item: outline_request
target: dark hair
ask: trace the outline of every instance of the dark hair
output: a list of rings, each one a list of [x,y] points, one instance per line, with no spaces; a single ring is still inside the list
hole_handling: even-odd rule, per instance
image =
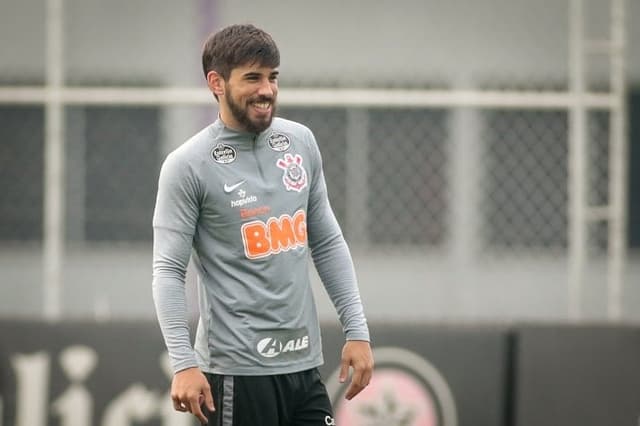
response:
[[[264,31],[250,24],[232,25],[224,28],[210,35],[204,44],[202,56],[203,69],[205,76],[212,70],[217,72],[227,81],[233,69],[240,66],[257,63],[260,65],[275,68],[280,65],[280,56],[279,51],[272,37]]]

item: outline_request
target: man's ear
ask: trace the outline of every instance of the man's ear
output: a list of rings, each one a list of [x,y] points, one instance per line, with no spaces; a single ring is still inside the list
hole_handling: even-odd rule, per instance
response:
[[[213,94],[219,97],[224,95],[224,88],[225,84],[224,80],[220,74],[215,71],[209,71],[207,74],[207,83],[210,90]]]

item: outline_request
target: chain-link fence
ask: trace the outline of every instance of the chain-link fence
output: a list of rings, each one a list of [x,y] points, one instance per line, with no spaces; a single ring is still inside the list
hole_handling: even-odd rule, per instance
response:
[[[404,306],[426,303],[431,291],[443,292],[429,314],[438,318],[492,317],[490,298],[505,299],[512,308],[495,316],[536,316],[536,312],[526,309],[527,298],[548,302],[544,315],[562,316],[566,305],[568,225],[568,113],[564,111],[424,108],[328,108],[284,106],[279,115],[307,124],[314,132],[321,149],[331,202],[356,259],[364,294],[389,294],[380,315],[393,315]],[[151,310],[148,292],[150,265],[151,219],[159,167],[166,154],[215,115],[215,110],[208,107],[76,107],[66,109],[65,202],[64,311],[72,315],[143,314]],[[6,121],[2,171],[4,182],[13,182],[2,191],[2,245],[11,251],[29,241],[33,249],[22,257],[30,262],[10,263],[12,256],[3,258],[3,278],[33,289],[42,285],[23,269],[40,269],[41,259],[37,243],[42,240],[43,150],[43,109],[6,107],[1,116]],[[593,113],[590,117],[591,201],[600,203],[607,198],[607,116]],[[589,245],[595,257],[606,253],[607,235],[604,225],[592,225]],[[3,300],[15,300],[3,310],[24,310],[19,290]],[[405,286],[417,296],[408,299],[389,290],[389,285]],[[590,288],[602,292],[604,274],[601,267],[593,273],[601,279]],[[471,294],[485,308],[459,303]],[[40,296],[34,290],[31,310],[38,310]],[[590,314],[605,315],[603,306],[593,307]],[[469,122],[455,119],[461,113],[475,117]],[[474,130],[454,128],[473,123]],[[390,284],[388,273],[397,279]]]
[[[42,235],[43,172],[44,166],[44,144],[43,129],[44,117],[43,108],[39,107],[0,106],[0,137],[2,141],[0,145],[0,178],[3,188],[0,194],[0,238],[5,241],[36,241],[41,239]]]
[[[487,124],[483,136],[484,150],[482,156],[482,214],[483,218],[482,233],[483,247],[487,249],[518,250],[534,250],[567,249],[568,177],[568,116],[567,112],[529,110],[525,111],[488,111],[483,114]]]

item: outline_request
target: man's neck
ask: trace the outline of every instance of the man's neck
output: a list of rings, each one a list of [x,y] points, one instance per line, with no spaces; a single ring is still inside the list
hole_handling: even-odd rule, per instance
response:
[[[244,133],[249,132],[245,129],[238,123],[233,119],[232,118],[231,114],[226,114],[222,111],[220,111],[218,115],[218,117],[225,127],[238,132],[242,132]]]

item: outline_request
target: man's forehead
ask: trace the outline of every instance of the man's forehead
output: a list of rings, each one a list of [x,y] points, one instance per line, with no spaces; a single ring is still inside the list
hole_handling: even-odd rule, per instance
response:
[[[237,67],[232,70],[232,74],[234,73],[240,75],[251,73],[270,74],[274,72],[278,72],[278,67],[274,68],[269,66],[266,66],[261,63],[257,62],[249,63]]]

